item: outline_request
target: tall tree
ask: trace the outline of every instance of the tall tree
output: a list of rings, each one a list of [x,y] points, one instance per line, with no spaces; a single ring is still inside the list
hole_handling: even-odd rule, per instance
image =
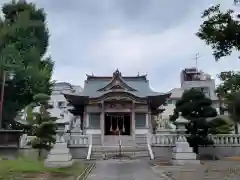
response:
[[[186,133],[189,134],[189,135],[187,139],[191,147],[193,147],[195,153],[198,153],[198,147],[201,145],[208,145],[214,143],[208,138],[208,134],[211,132],[211,128],[213,128],[210,123],[209,124],[208,118],[217,116],[217,112],[216,111],[212,106],[212,101],[205,96],[202,92],[195,89],[191,89],[184,92],[180,100],[177,101],[176,106],[174,110],[174,114],[170,117],[170,120],[174,122],[178,118],[180,113],[182,117],[186,118],[189,122],[186,126]]]
[[[222,109],[226,111],[228,111],[229,114],[234,123],[235,134],[236,132],[238,135],[238,125],[240,121],[239,107],[238,104],[240,104],[240,99],[238,98],[240,93],[240,72],[229,71],[227,72],[222,72],[219,74],[219,78],[221,81],[216,90],[216,92],[218,96],[223,101],[223,105]]]
[[[8,76],[12,75],[6,82],[3,107],[3,127],[8,128],[14,128],[14,119],[19,111],[21,110],[33,101],[33,95],[40,93],[50,94],[52,84],[51,79],[53,67],[54,65],[50,58],[44,56],[48,46],[49,33],[46,24],[46,16],[43,9],[38,9],[34,4],[23,1],[12,1],[11,3],[3,4],[2,11],[4,17],[0,22],[0,53],[1,57],[0,60],[2,64],[12,59],[16,65],[4,70]],[[0,82],[2,85],[2,80],[3,70],[1,70],[0,77]],[[0,121],[0,128],[2,124]]]
[[[204,11],[202,16],[205,20],[200,27],[200,28],[196,35],[201,39],[205,41],[207,45],[209,45],[212,47],[214,56],[216,61],[225,56],[231,55],[234,50],[239,52],[240,48],[240,20],[239,22],[240,14],[236,15],[234,11],[230,9],[226,11],[220,11],[220,5],[216,5],[209,8]],[[238,125],[240,118],[237,114],[236,107],[232,106],[239,104],[236,101],[237,98],[231,98],[238,95],[234,94],[240,90],[240,73],[238,72],[228,71],[230,72],[221,72],[219,77],[222,82],[217,89],[217,93],[220,101],[221,107],[221,112],[223,112],[223,106],[225,106],[232,118],[234,122],[235,132],[238,133]],[[239,3],[239,1],[235,0],[234,1],[235,4]]]
[[[204,11],[201,17],[205,19],[204,21],[201,25],[199,30],[196,35],[202,40],[203,40],[207,43],[206,44],[211,46],[213,50],[213,54],[215,58],[215,60],[219,60],[222,57],[226,56],[231,55],[232,51],[235,50],[239,51],[240,49],[240,20],[239,22],[240,15],[234,15],[234,11],[230,9],[226,11],[221,11],[220,9],[220,5],[215,5],[217,6],[212,6]]]
[[[34,101],[28,106],[27,113],[27,121],[32,125],[32,129],[36,131],[32,134],[36,136],[36,138],[31,141],[31,144],[34,149],[38,149],[38,154],[39,160],[41,157],[41,153],[43,149],[47,150],[48,152],[52,147],[52,146],[55,142],[56,128],[57,130],[56,122],[54,122],[58,119],[55,117],[51,117],[49,111],[48,113],[48,109],[50,106],[48,102],[50,98],[48,95],[44,94],[38,94],[34,96]]]
[[[227,109],[229,113],[231,118],[234,122],[235,133],[238,134],[238,125],[240,121],[240,91],[236,92],[234,92],[229,95],[226,100],[227,108]]]

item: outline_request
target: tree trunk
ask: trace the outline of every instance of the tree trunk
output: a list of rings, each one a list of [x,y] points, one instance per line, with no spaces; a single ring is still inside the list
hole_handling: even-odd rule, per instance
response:
[[[235,134],[238,134],[238,122],[236,121],[234,121],[234,126]]]
[[[199,147],[198,146],[194,146],[193,148],[194,154],[195,152],[198,156],[199,151]]]
[[[0,103],[0,130],[2,127],[3,121],[2,123],[3,119],[3,108],[4,94],[5,86],[6,76],[6,72],[4,69],[2,73],[1,91],[0,94],[1,92],[0,96],[1,94]]]
[[[41,160],[42,152],[42,150],[40,148],[38,151],[38,160]]]

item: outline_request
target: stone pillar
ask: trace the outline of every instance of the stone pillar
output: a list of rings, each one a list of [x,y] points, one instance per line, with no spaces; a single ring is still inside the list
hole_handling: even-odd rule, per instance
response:
[[[105,124],[104,119],[105,114],[104,109],[104,102],[101,103],[101,107],[100,122],[101,136],[101,143],[103,146],[104,140],[104,136],[105,126],[104,128]]]
[[[83,122],[82,129],[85,135],[87,126],[86,119],[87,119],[86,115],[86,111],[84,109],[83,116]]]
[[[86,126],[88,129],[89,125],[89,113],[86,113]]]
[[[131,117],[132,125],[132,137],[134,141],[135,139],[135,102],[132,102],[132,113]]]

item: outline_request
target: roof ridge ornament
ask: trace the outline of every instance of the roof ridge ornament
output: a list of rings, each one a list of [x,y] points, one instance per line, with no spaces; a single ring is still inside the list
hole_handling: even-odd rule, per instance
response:
[[[117,76],[121,76],[121,73],[118,69],[118,67],[114,73],[113,72],[113,77]]]
[[[114,90],[119,90],[126,91],[124,90],[131,91],[137,91],[137,90],[133,88],[126,83],[121,75],[121,73],[117,68],[115,72],[113,72],[113,76],[110,82],[102,88],[97,91],[107,91],[111,90],[116,91]]]

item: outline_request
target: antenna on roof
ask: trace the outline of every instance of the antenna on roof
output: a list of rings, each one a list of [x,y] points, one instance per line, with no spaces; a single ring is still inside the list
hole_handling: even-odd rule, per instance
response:
[[[140,76],[139,73],[138,71],[138,76]]]
[[[198,61],[200,57],[200,54],[198,53],[196,53],[194,58],[193,58],[195,61],[195,67],[198,72]]]
[[[92,71],[92,76],[94,76],[93,72]]]

